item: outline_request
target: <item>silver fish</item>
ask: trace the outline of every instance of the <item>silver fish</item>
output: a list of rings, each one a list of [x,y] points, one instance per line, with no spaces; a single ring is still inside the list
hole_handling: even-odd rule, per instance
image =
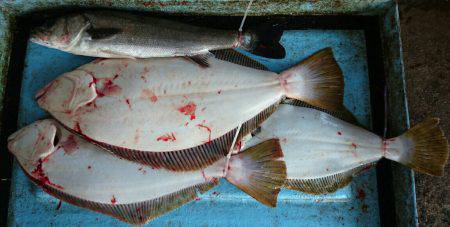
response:
[[[403,134],[395,138],[385,139],[371,132],[338,119],[330,115],[314,109],[282,104],[261,126],[254,136],[244,142],[244,151],[246,146],[251,146],[265,140],[275,138],[279,139],[287,169],[287,180],[284,187],[313,194],[330,193],[348,184],[354,176],[367,169],[381,159],[385,158],[400,163],[417,171],[434,175],[442,175],[449,155],[447,141],[439,127],[437,119],[430,119],[420,123]]]
[[[336,110],[342,108],[343,78],[338,65],[334,59],[331,49],[327,48],[318,52],[291,68],[279,74],[243,66],[214,58],[207,59],[211,67],[202,68],[197,64],[182,58],[122,59],[105,59],[84,65],[73,71],[61,75],[37,93],[37,103],[66,127],[120,156],[124,158],[155,167],[162,167],[176,171],[194,170],[210,164],[227,154],[230,148],[238,127],[242,125],[239,135],[246,135],[268,117],[276,108],[284,96],[301,100],[319,107]]]
[[[8,149],[17,159],[27,176],[47,193],[61,200],[78,206],[109,215],[132,224],[142,224],[146,222],[196,199],[199,193],[205,192],[218,184],[218,179],[223,178],[264,204],[272,207],[276,206],[278,192],[285,179],[286,169],[283,161],[279,160],[282,154],[277,140],[268,140],[241,154],[231,156],[228,163],[225,157],[202,170],[186,172],[171,172],[166,170],[147,167],[119,158],[67,131],[54,120],[41,120],[27,126],[8,137]]]
[[[230,31],[198,27],[165,19],[135,15],[130,13],[109,11],[86,11],[47,20],[44,24],[34,29],[31,34],[32,41],[45,46],[80,55],[109,58],[139,58],[185,56],[192,56],[205,54],[212,50],[235,48],[241,48],[262,56],[273,58],[284,58],[285,50],[279,43],[282,33],[273,28],[269,30],[249,31],[241,34],[236,31]]]

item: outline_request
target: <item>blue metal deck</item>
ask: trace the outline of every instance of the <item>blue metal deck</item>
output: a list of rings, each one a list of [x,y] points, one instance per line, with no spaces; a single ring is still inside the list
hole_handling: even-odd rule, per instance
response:
[[[181,225],[212,226],[311,226],[324,225],[335,226],[339,225],[350,226],[378,226],[380,221],[378,199],[376,170],[372,169],[357,178],[348,186],[332,194],[313,196],[283,189],[280,194],[277,208],[269,208],[260,204],[225,181],[215,188],[203,195],[199,201],[194,201],[149,223],[152,226],[177,226]],[[363,30],[299,30],[295,31],[285,31],[281,41],[287,52],[286,58],[281,60],[272,60],[252,56],[276,72],[286,69],[320,49],[331,46],[345,76],[345,104],[356,116],[360,124],[370,128],[371,116],[368,69],[366,55],[366,43]],[[60,209],[56,209],[59,201],[49,196],[32,184],[15,163],[13,171],[8,223],[12,226],[51,226],[58,225],[73,226],[77,225],[86,226],[123,226],[126,225],[112,218],[64,203]],[[26,58],[20,100],[18,126],[22,127],[34,121],[48,116],[34,101],[35,92],[59,75],[92,60],[92,58],[73,55],[34,44],[29,42]]]

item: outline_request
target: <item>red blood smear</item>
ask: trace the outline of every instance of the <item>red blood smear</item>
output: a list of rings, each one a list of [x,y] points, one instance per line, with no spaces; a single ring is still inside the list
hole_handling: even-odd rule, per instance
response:
[[[237,152],[240,152],[242,147],[242,142],[240,141],[239,140],[236,144]]]
[[[337,133],[338,135],[342,135],[342,134],[339,130]]]
[[[357,191],[358,195],[357,193],[357,199],[361,200],[361,201],[365,199],[366,195],[365,191],[361,188],[360,187]]]
[[[353,148],[354,146],[355,150],[357,148],[357,144],[353,143],[351,144]]]
[[[146,83],[148,82],[147,79],[147,74],[148,74],[150,70],[146,67],[145,66],[143,70],[140,74],[140,78]]]
[[[202,198],[197,198],[199,197],[195,198],[195,201],[200,201],[201,199]]]
[[[150,99],[151,102],[155,103],[158,99],[154,92],[148,89],[144,89],[141,93],[140,98],[146,99]]]
[[[187,122],[186,121],[185,126],[188,126],[189,122]]]
[[[111,202],[113,205],[116,204],[117,201],[115,197],[114,198],[114,194],[111,199]]]
[[[56,210],[59,210],[61,207],[62,203],[61,199],[57,205]]]
[[[96,86],[96,92],[99,97],[102,97],[111,95],[119,93],[121,90],[121,88],[113,83],[112,80],[106,80],[108,81],[104,82],[102,86]]]
[[[69,135],[65,141],[61,142],[61,146],[64,150],[65,154],[67,154],[69,155],[76,151],[78,148],[76,140],[74,135]]]
[[[217,93],[217,94],[221,94],[222,91],[220,89]]]
[[[87,167],[89,170],[93,168],[90,166]]]
[[[169,133],[171,134],[168,134],[161,136],[157,138],[157,141],[161,141],[161,140],[165,142],[170,141],[176,141],[176,136],[175,138],[174,133]]]
[[[211,129],[209,127],[202,124],[197,124],[196,126],[201,128],[205,128],[208,132],[209,133],[208,138],[207,144],[208,143],[212,142],[211,141]]]
[[[35,170],[32,173],[35,178],[39,181],[38,185],[41,186],[50,185],[54,187],[62,190],[64,189],[62,186],[52,183],[46,175],[43,169],[43,163],[44,163],[42,159],[39,159],[38,161],[38,165],[37,165]]]
[[[79,122],[75,122],[74,130],[79,133],[82,134],[82,130],[81,130]]]
[[[178,111],[184,114],[185,115],[190,116],[190,120],[194,120],[196,117],[195,112],[197,107],[195,103],[191,102],[188,103],[188,104],[179,108],[178,107]]]
[[[130,100],[129,99],[125,99],[126,102],[129,108],[130,110],[131,108]]]

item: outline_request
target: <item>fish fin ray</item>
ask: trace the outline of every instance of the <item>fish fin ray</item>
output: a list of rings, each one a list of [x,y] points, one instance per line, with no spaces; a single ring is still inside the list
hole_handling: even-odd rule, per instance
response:
[[[430,118],[416,125],[410,129],[405,133],[397,138],[403,141],[402,143],[404,147],[400,152],[400,163],[409,167],[416,171],[437,176],[442,176],[444,173],[444,168],[448,160],[449,156],[448,141],[439,126],[439,118]],[[390,159],[389,153],[387,152],[386,158]]]
[[[275,207],[276,205],[278,194],[286,178],[286,167],[285,162],[281,159],[283,155],[278,139],[270,139],[252,147],[238,154],[231,156],[229,166],[230,167],[226,176],[226,179],[231,183],[260,202],[268,206]]]
[[[261,70],[268,71],[268,68],[264,65],[253,59],[235,50],[231,49],[224,49],[222,50],[212,50],[211,53],[213,53],[215,57],[215,58],[226,61],[243,66]]]
[[[375,163],[369,163],[341,173],[338,173],[320,178],[302,179],[287,179],[283,187],[289,189],[303,192],[309,194],[317,195],[322,194],[332,193],[343,187],[347,186],[352,180],[354,176],[358,175],[366,169],[370,168]]]
[[[161,197],[141,202],[126,204],[111,204],[95,202],[79,198],[62,191],[62,190],[46,185],[41,185],[34,178],[27,174],[30,179],[39,186],[42,187],[45,192],[63,201],[73,205],[111,216],[125,222],[132,224],[144,224],[164,214],[176,209],[185,204],[194,200],[198,195],[203,193],[218,185],[219,181],[215,179],[212,181],[195,185]]]
[[[197,55],[184,57],[192,61],[200,66],[200,67],[205,68],[209,67],[210,65],[209,61],[208,59],[212,56],[209,54],[201,54]]]
[[[293,67],[282,72],[280,76],[281,83],[287,97],[290,98],[301,100],[309,104],[325,109],[335,111],[341,111],[343,107],[344,81],[342,72],[338,64],[335,59],[331,48],[325,48],[313,54]]]

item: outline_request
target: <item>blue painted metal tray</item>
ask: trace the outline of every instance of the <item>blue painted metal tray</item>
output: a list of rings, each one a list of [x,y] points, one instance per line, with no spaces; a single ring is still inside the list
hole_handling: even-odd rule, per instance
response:
[[[292,9],[286,8],[290,3],[286,3],[284,7],[269,4],[265,7],[257,4],[254,9],[259,15],[285,14],[291,10],[295,12],[329,14],[334,12],[345,14],[338,16],[272,16],[269,21],[283,23],[286,29],[282,37],[282,43],[287,52],[285,59],[279,60],[267,59],[244,53],[266,65],[272,71],[279,72],[293,65],[323,47],[332,47],[336,58],[345,76],[345,104],[356,116],[360,124],[382,134],[386,123],[390,133],[397,134],[409,126],[404,91],[403,73],[397,23],[398,17],[396,5],[387,1],[374,1],[375,3],[364,5],[345,5],[334,9],[315,4],[299,5]],[[223,226],[239,225],[246,226],[310,226],[314,225],[375,226],[388,223],[415,225],[417,221],[412,173],[386,161],[357,178],[348,186],[334,193],[316,196],[285,190],[280,193],[277,208],[269,208],[260,204],[225,181],[215,188],[201,196],[200,200],[192,202],[151,222],[151,226],[200,225]],[[49,115],[39,108],[34,100],[35,92],[59,75],[88,62],[94,58],[78,56],[47,48],[27,41],[27,35],[17,33],[14,40],[11,32],[14,25],[27,27],[30,16],[16,17],[38,7],[49,8],[47,1],[29,6],[18,0],[12,4],[0,3],[2,10],[0,14],[0,46],[4,51],[1,58],[3,80],[9,78],[2,91],[5,100],[2,123],[2,159],[6,156],[5,138],[14,130]],[[47,195],[29,181],[15,162],[12,169],[7,217],[7,223],[11,226],[22,226],[35,225],[46,226],[73,225],[120,226],[124,224],[112,218],[64,203],[57,209],[59,201]],[[242,14],[241,5],[230,6],[221,1],[209,9],[202,8],[206,3],[191,4],[192,1],[161,1],[142,5],[158,11],[192,13],[194,9],[203,14]],[[216,21],[238,22],[240,18],[218,17],[197,17],[196,21],[201,24]],[[264,19],[258,18],[249,18],[249,26]],[[8,179],[6,167],[2,167],[2,176]],[[385,120],[386,109],[392,110],[388,113],[391,120]],[[387,99],[383,99],[386,86],[389,92]],[[126,7],[140,10],[140,6],[131,5]],[[124,8],[120,3],[114,3],[118,8]],[[7,183],[2,182],[2,193]],[[351,16],[350,14],[364,14],[364,16]],[[245,8],[245,2],[237,1]]]

